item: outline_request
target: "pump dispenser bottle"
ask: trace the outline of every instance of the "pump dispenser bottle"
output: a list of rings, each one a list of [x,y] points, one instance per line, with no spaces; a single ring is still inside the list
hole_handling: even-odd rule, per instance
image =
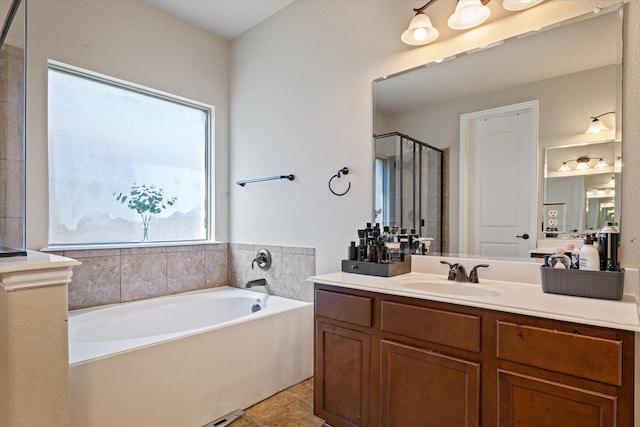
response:
[[[600,261],[599,252],[597,248],[593,245],[593,241],[591,237],[587,237],[584,241],[584,244],[580,250],[579,255],[579,269],[583,270],[587,270],[600,271]]]

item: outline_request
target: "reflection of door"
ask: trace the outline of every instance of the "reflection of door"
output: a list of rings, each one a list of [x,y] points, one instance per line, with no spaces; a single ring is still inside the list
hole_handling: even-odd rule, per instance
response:
[[[461,181],[460,218],[461,222],[460,251],[464,253],[491,256],[505,256],[526,257],[535,246],[536,234],[536,190],[538,111],[538,100],[529,102],[461,115],[461,134],[460,171]]]

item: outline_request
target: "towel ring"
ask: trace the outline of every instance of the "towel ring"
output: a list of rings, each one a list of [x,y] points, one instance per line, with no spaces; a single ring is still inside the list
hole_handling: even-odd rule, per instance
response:
[[[340,178],[342,173],[342,175],[346,175],[349,173],[349,169],[346,167],[344,167],[338,171],[337,174],[333,175],[330,179],[328,185],[330,190],[334,195],[339,196],[343,196],[348,193],[351,187],[351,183],[350,181],[347,188],[344,192],[340,193],[339,193],[333,190],[332,185],[332,181],[337,178]]]

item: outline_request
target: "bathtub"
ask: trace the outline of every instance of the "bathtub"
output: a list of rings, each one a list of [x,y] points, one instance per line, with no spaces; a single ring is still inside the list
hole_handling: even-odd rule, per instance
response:
[[[132,426],[200,427],[237,409],[243,409],[285,388],[310,377],[313,370],[313,304],[231,287],[223,287],[169,296],[69,312],[69,339],[70,427]],[[261,310],[251,313],[256,304]]]

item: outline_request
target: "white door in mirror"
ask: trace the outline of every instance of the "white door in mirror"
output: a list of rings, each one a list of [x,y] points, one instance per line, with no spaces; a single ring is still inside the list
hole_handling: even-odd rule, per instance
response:
[[[467,142],[469,151],[469,162],[467,167],[461,164],[461,173],[468,169],[470,180],[468,189],[469,229],[468,242],[470,253],[486,256],[528,257],[536,239],[528,239],[529,235],[535,235],[535,166],[537,139],[534,132],[537,127],[537,112],[532,111],[532,105],[518,105],[500,108],[461,116],[461,124],[468,123],[468,133]]]

